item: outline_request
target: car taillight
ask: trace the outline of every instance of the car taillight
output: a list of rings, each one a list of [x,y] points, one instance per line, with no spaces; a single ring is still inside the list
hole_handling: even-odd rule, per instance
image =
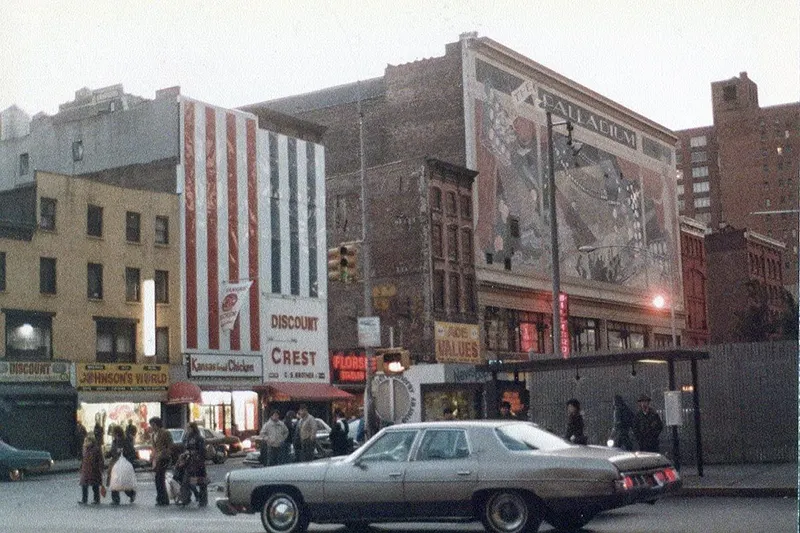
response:
[[[630,490],[634,487],[635,483],[634,479],[630,475],[626,475],[615,481],[616,490],[621,491]]]
[[[679,477],[679,476],[675,468],[668,468],[663,471],[663,473],[668,481],[671,482],[676,482]]]
[[[664,472],[660,471],[653,474],[654,479],[656,480],[659,485],[662,485],[666,482],[667,478]]]

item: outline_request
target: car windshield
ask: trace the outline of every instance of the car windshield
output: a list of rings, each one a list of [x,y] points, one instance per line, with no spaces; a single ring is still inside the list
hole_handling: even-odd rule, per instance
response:
[[[510,423],[496,427],[495,431],[504,446],[511,451],[522,451],[535,450],[550,451],[565,448],[570,446],[569,442],[549,432],[528,423]]]

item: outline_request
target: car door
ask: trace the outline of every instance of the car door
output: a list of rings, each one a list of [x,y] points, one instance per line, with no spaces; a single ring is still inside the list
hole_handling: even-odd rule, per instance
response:
[[[405,499],[409,507],[417,509],[426,516],[432,517],[453,516],[473,516],[471,497],[478,481],[478,467],[476,457],[471,453],[466,429],[435,428],[425,430],[413,459],[406,468],[404,485]]]
[[[324,485],[324,496],[328,513],[347,519],[382,519],[405,516],[403,486],[403,482],[410,455],[418,430],[394,430],[386,432],[375,440],[356,457],[349,457],[345,460],[332,462],[328,468]]]

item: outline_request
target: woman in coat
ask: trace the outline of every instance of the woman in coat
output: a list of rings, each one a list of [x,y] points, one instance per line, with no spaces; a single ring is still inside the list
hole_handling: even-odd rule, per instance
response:
[[[133,465],[136,459],[136,454],[135,449],[132,443],[125,435],[123,428],[117,424],[111,428],[112,441],[111,447],[107,455],[111,460],[109,467],[109,485],[113,469],[120,457],[124,457]],[[111,490],[111,505],[120,505],[120,492]],[[136,496],[136,490],[125,490],[125,494],[129,497],[130,503],[134,503]]]
[[[194,493],[200,507],[205,507],[208,501],[205,459],[205,441],[196,422],[190,422],[183,438],[185,459],[186,463],[185,470],[181,482],[181,488],[180,505],[188,505],[192,493]],[[191,490],[192,481],[195,481],[196,488]]]
[[[93,493],[93,504],[100,504],[100,489],[102,485],[102,475],[104,467],[104,461],[102,452],[95,438],[94,434],[87,434],[84,438],[82,449],[82,458],[80,472],[80,482],[82,493],[82,499],[77,503],[86,505],[88,501],[88,489],[91,485]]]

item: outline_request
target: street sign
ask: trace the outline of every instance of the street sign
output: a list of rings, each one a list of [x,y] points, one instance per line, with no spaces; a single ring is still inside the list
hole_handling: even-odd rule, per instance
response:
[[[682,426],[682,414],[681,391],[664,391],[665,419],[665,425],[670,426]]]
[[[358,317],[358,346],[368,348],[381,347],[380,321],[379,317],[375,316],[371,317]]]

